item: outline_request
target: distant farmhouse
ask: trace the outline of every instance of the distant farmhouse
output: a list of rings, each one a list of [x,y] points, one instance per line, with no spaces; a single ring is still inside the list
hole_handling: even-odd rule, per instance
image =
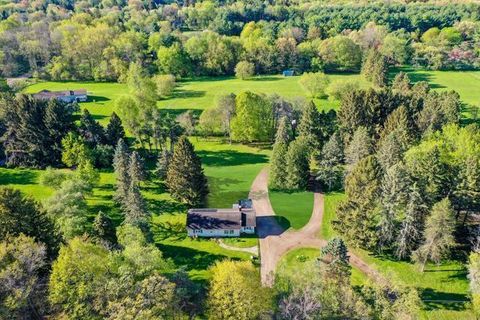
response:
[[[231,208],[221,209],[189,209],[187,216],[187,232],[189,237],[238,237],[241,233],[250,234],[254,234],[256,229],[256,214],[252,206],[252,202],[249,198],[245,200],[241,200]]]
[[[79,89],[77,90],[55,91],[43,90],[33,95],[33,97],[37,99],[44,100],[56,99],[56,100],[68,103],[77,102],[83,102],[87,101],[87,89]]]

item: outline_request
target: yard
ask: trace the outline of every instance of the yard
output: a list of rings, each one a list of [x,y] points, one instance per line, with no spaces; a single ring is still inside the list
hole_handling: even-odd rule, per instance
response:
[[[286,229],[290,228],[299,229],[303,227],[309,220],[312,213],[314,200],[312,192],[305,191],[303,192],[295,192],[291,193],[276,191],[269,191],[269,197],[275,213],[278,217],[278,222]]]

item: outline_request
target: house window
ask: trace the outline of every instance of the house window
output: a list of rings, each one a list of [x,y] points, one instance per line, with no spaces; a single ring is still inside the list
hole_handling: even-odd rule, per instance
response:
[[[230,235],[234,234],[234,230],[224,230],[224,234],[226,235]]]

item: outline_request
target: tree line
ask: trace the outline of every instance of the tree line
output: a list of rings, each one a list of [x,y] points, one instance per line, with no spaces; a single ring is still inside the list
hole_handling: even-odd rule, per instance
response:
[[[434,69],[475,69],[479,67],[478,44],[479,40],[478,5],[454,3],[443,5],[415,3],[404,4],[326,5],[311,3],[304,5],[265,4],[254,2],[245,4],[237,2],[216,4],[210,1],[189,4],[179,3],[160,4],[148,1],[131,4],[119,2],[101,2],[88,5],[81,1],[64,3],[46,1],[40,6],[13,3],[0,6],[0,46],[2,51],[0,69],[4,78],[29,73],[39,78],[57,80],[88,80],[125,82],[130,63],[140,63],[150,74],[171,74],[177,77],[196,75],[231,75],[237,70],[252,70],[256,74],[273,74],[292,67],[298,71],[323,71],[327,72],[358,71],[363,57],[367,56],[370,49],[377,49],[393,64],[412,64]]]

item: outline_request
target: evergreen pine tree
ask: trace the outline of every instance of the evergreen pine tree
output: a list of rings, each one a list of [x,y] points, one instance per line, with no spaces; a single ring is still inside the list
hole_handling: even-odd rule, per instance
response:
[[[342,164],[343,160],[343,147],[341,139],[338,131],[332,135],[322,149],[321,156],[319,162],[318,169],[316,175],[316,179],[318,180],[330,190],[341,185],[343,178],[343,168]]]
[[[453,203],[456,210],[463,210],[467,213],[471,213],[480,211],[480,160],[472,156],[467,158],[461,166],[457,184],[454,192]]]
[[[397,137],[398,136],[397,131],[393,131],[386,137],[379,142],[377,153],[377,158],[384,171],[385,171],[392,166],[402,160],[405,149],[402,147],[401,142]]]
[[[171,160],[172,155],[171,154],[168,150],[163,150],[159,155],[157,160],[156,169],[155,173],[158,178],[162,180],[166,179],[167,175],[168,168]]]
[[[127,199],[128,193],[130,187],[129,164],[129,153],[128,148],[125,143],[123,139],[120,139],[117,144],[114,156],[113,165],[116,177],[116,188],[115,199],[119,204],[125,205]]]
[[[397,231],[397,218],[402,207],[404,207],[408,194],[409,179],[403,164],[397,163],[386,170],[382,180],[381,189],[381,208],[378,235],[380,249],[386,249],[390,247],[395,239]]]
[[[105,133],[103,128],[93,117],[87,109],[84,109],[83,113],[80,119],[79,131],[83,138],[90,148],[94,148],[96,146],[105,142]]]
[[[312,102],[306,104],[301,117],[297,130],[299,137],[305,141],[307,147],[310,149],[309,152],[319,152],[322,145],[324,137],[323,137],[321,125],[320,120],[320,115],[314,103]]]
[[[417,247],[422,237],[422,233],[425,213],[427,208],[421,196],[420,191],[416,183],[414,183],[409,191],[409,197],[405,212],[405,217],[402,222],[396,243],[395,255],[400,259],[406,259]]]
[[[326,246],[321,249],[321,259],[328,260],[324,263],[326,264],[325,271],[329,279],[334,279],[338,281],[348,281],[351,273],[351,267],[349,261],[348,250],[343,240],[339,238],[334,238],[328,242]]]
[[[286,185],[287,189],[292,190],[304,190],[308,183],[309,175],[309,171],[308,150],[307,143],[300,137],[290,143],[288,149],[286,156]]]
[[[449,200],[445,198],[433,206],[431,212],[426,221],[424,235],[424,241],[420,247],[414,252],[413,257],[416,262],[420,264],[422,273],[424,270],[425,266],[428,261],[432,261],[438,263],[449,254],[451,249],[455,244],[455,239],[453,234],[455,230],[455,220],[454,213]]]
[[[193,146],[185,136],[182,136],[177,143],[175,149],[172,159],[168,168],[166,183],[172,197],[176,200],[187,204],[190,206],[199,206],[203,204],[208,193],[207,181],[202,168],[200,158],[195,154]]]
[[[373,149],[372,140],[368,131],[366,127],[358,127],[354,133],[352,138],[345,150],[345,159],[347,164],[351,167],[355,166],[360,160],[373,153]]]
[[[370,81],[376,86],[381,87],[386,86],[387,82],[388,64],[386,59],[379,51],[375,49],[371,49],[366,58],[362,66],[362,73],[368,81]]]
[[[137,151],[133,151],[130,156],[129,166],[128,170],[128,174],[130,179],[130,184],[133,184],[139,186],[140,182],[145,180],[146,178],[146,174],[145,170],[144,163]]]
[[[106,143],[112,146],[116,146],[116,143],[117,145],[119,139],[124,139],[125,137],[125,133],[124,128],[122,124],[122,122],[118,115],[114,112],[113,112],[111,116],[108,124],[105,130],[105,133]]]
[[[124,223],[131,224],[140,228],[145,234],[149,234],[149,220],[150,216],[147,210],[145,200],[142,195],[139,187],[135,184],[130,184],[128,192],[128,197],[125,204],[125,218]]]
[[[269,186],[271,189],[276,190],[274,189],[281,190],[286,189],[286,177],[285,173],[286,167],[286,156],[290,140],[290,136],[288,130],[288,122],[286,117],[282,117],[278,126],[275,141],[273,148],[272,155],[270,163]]]
[[[378,243],[377,236],[378,209],[380,193],[380,186],[379,179],[381,171],[379,166],[374,156],[368,156],[359,161],[347,176],[345,182],[345,192],[348,198],[339,204],[336,211],[338,219],[333,222],[333,228],[343,235],[348,242],[355,246],[372,249]]]
[[[280,141],[274,145],[271,159],[270,164],[269,183],[269,187],[273,190],[282,190],[287,189],[287,181],[285,172],[287,168],[287,161],[286,157],[288,149],[288,145],[285,143]]]
[[[411,88],[411,83],[408,74],[407,75],[404,71],[397,73],[393,81],[392,85],[392,89],[396,92],[404,95],[410,92]]]
[[[275,138],[275,143],[284,143],[288,145],[291,139],[290,130],[290,125],[286,116],[285,116],[280,119]]]
[[[114,225],[110,217],[101,211],[97,215],[94,220],[93,226],[93,230],[94,236],[106,242],[111,245],[116,243],[116,230]]]
[[[74,125],[72,111],[63,104],[55,100],[50,100],[45,108],[44,121],[46,132],[45,136],[48,136],[50,144],[51,152],[49,156],[52,159],[48,162],[51,164],[57,164],[61,162],[62,148],[62,140],[68,133],[74,129]]]

